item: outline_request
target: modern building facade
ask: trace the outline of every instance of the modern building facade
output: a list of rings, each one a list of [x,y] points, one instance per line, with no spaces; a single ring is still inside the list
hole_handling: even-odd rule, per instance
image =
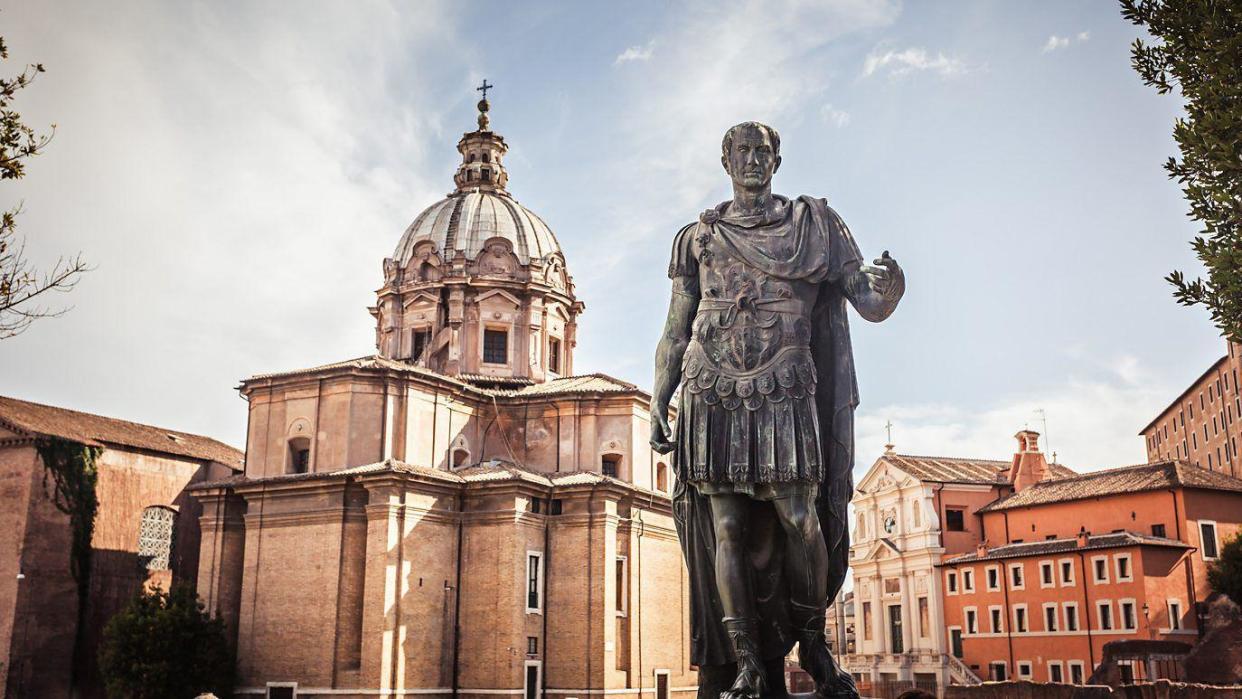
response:
[[[847,669],[862,683],[913,682],[924,688],[977,683],[980,679],[954,656],[945,633],[944,581],[937,567],[947,558],[973,551],[985,537],[980,512],[985,506],[1033,482],[1072,475],[1070,469],[1047,463],[1038,448],[1038,433],[1027,431],[1018,433],[1019,452],[1009,461],[901,455],[887,450],[860,481],[852,501],[856,513],[850,561],[854,579],[855,651],[844,658]]]
[[[1102,660],[1104,644],[1116,640],[1174,640],[1194,643],[1201,627],[1197,612],[1209,593],[1205,567],[1218,556],[1222,542],[1238,533],[1242,519],[1242,480],[1176,460],[1035,482],[980,509],[982,541],[975,551],[946,559],[941,565],[947,646],[982,678],[1082,683]]]
[[[1227,342],[1227,352],[1209,368],[1139,433],[1144,437],[1149,462],[1172,460],[1182,460],[1199,467],[1237,477],[1242,476],[1242,465],[1239,461],[1239,444],[1242,440],[1242,387],[1238,384],[1242,369],[1242,345]]]
[[[616,694],[659,699],[695,692],[697,678],[689,663],[688,584],[671,514],[672,473],[648,445],[650,396],[630,384],[599,374],[572,376],[577,316],[584,311],[552,230],[508,193],[504,138],[490,130],[486,101],[480,103],[479,128],[462,136],[454,192],[419,215],[386,261],[375,308],[377,355],[307,369],[255,376],[240,385],[250,407],[245,474],[196,488],[204,510],[198,592],[224,618],[238,645],[239,695],[277,697],[461,696],[585,697]]]
[[[242,453],[218,441],[201,436],[0,396],[0,532],[0,697],[103,697],[95,659],[105,623],[143,588],[197,580],[200,505],[185,491],[191,484],[221,479],[242,469]],[[89,447],[101,450],[94,463],[96,475],[93,491],[98,503],[89,542],[89,562],[84,580],[85,608],[79,606],[79,584],[71,560],[75,537],[65,498],[56,492],[56,480],[39,450],[53,441],[77,449]]]

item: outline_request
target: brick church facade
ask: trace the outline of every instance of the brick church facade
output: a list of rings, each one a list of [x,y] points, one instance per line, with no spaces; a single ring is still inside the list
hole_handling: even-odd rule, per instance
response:
[[[246,470],[238,476],[193,487],[203,510],[198,590],[210,609],[224,617],[238,649],[239,695],[272,697],[459,696],[585,697],[607,694],[666,697],[694,692],[696,677],[688,662],[688,586],[671,513],[672,473],[648,445],[650,396],[628,383],[600,374],[572,375],[576,320],[582,311],[563,254],[549,227],[508,193],[504,138],[490,130],[486,100],[480,103],[479,128],[462,136],[454,192],[419,215],[387,260],[375,308],[377,355],[312,368],[251,377],[240,388],[249,405]]]

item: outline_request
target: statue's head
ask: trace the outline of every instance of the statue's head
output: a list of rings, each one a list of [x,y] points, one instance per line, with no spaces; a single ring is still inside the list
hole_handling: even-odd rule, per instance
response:
[[[723,137],[721,163],[736,185],[749,189],[768,187],[772,177],[781,164],[780,149],[780,136],[774,128],[758,122],[748,121],[732,126]]]

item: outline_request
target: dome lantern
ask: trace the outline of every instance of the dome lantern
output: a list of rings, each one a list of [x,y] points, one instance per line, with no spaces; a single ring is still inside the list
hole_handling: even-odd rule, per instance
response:
[[[464,134],[456,147],[462,156],[462,162],[454,176],[455,192],[478,191],[504,191],[509,177],[501,161],[507,152],[507,145],[502,136],[491,131],[489,115],[490,105],[485,92],[493,87],[484,80],[482,85],[477,89],[483,92],[484,97],[476,104],[479,112],[477,119],[478,129]]]

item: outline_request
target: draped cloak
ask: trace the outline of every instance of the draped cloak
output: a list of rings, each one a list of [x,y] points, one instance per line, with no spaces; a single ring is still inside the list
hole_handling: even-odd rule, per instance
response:
[[[817,487],[816,510],[823,530],[829,562],[827,603],[838,594],[847,572],[849,547],[846,508],[851,494],[854,445],[853,419],[858,395],[846,310],[844,279],[862,263],[862,255],[842,219],[821,199],[802,196],[792,202],[778,197],[779,215],[766,220],[728,216],[728,201],[705,213],[698,222],[682,228],[675,240],[668,276],[696,276],[710,237],[734,258],[767,276],[817,284],[817,296],[809,314],[809,346],[815,372],[814,401],[823,466]],[[689,480],[691,445],[682,444],[689,432],[680,437],[672,460],[678,477],[673,497],[675,523],[689,574],[691,605],[691,663],[701,667],[733,664],[733,650],[722,622],[723,613],[715,584],[715,541],[710,502]],[[784,657],[796,642],[796,631],[791,627],[784,567],[783,536],[771,503],[754,500],[749,522],[747,548],[757,613],[761,654],[766,660]],[[765,235],[791,236],[778,256],[754,242]]]

